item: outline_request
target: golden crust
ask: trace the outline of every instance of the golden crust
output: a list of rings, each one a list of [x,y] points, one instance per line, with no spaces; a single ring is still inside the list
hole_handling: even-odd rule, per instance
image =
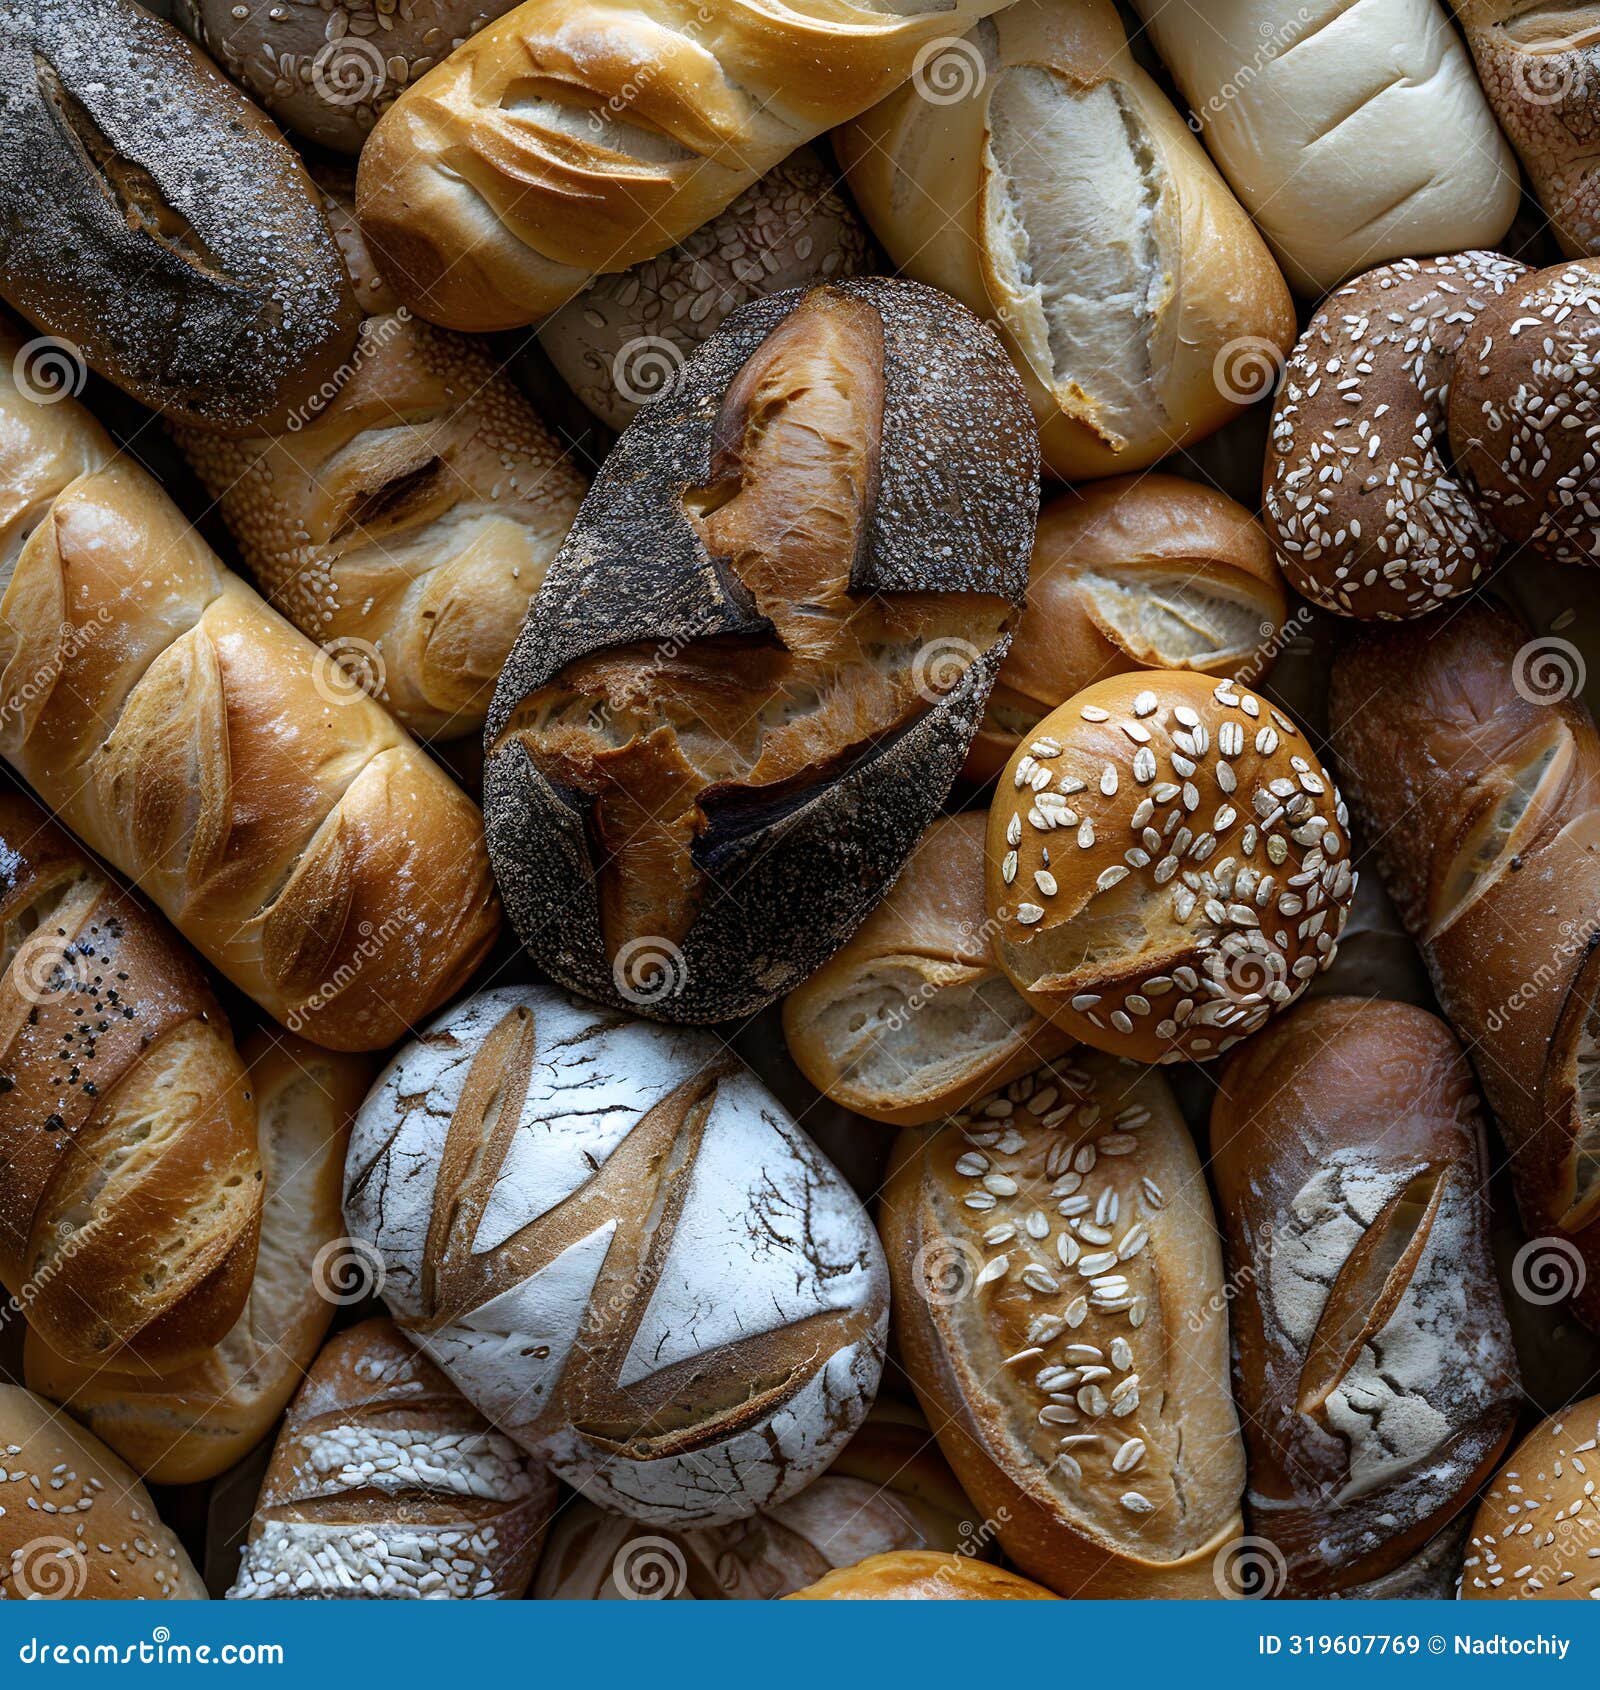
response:
[[[926,1551],[902,1551],[875,1555],[851,1567],[833,1570],[808,1588],[790,1594],[785,1600],[1057,1600],[1052,1592],[1013,1573],[963,1554],[943,1554]]]

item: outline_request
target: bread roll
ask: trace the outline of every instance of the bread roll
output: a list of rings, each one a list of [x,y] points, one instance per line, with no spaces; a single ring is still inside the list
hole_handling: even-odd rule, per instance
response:
[[[874,906],[939,808],[959,770],[1024,593],[1036,498],[1036,446],[1019,385],[993,336],[958,305],[914,283],[867,277],[758,299],[739,309],[688,361],[669,392],[640,412],[604,465],[507,661],[488,720],[485,810],[496,874],[516,930],[543,971],[589,996],[665,1019],[705,1022],[752,1014],[811,974]]]
[[[31,403],[14,380],[15,334],[0,328],[0,547],[15,560],[0,607],[0,751],[75,832],[136,881],[209,960],[281,1022],[332,1049],[382,1048],[462,984],[491,945],[499,920],[477,810],[375,703],[223,566],[150,477],[123,457],[78,405]]]
[[[342,1293],[328,1269],[342,1242],[341,1185],[349,1125],[376,1067],[370,1057],[333,1054],[289,1036],[257,1034],[246,1044],[250,1085],[258,1109],[265,1193],[254,1276],[240,1317],[216,1346],[182,1367],[159,1370],[118,1357],[99,1369],[64,1360],[30,1327],[25,1353],[28,1388],[64,1406],[151,1483],[186,1484],[212,1479],[245,1455],[268,1434],[324,1339]]]
[[[1133,0],[1149,36],[1180,88],[1208,151],[1269,242],[1297,291],[1316,298],[1357,271],[1397,258],[1496,245],[1509,229],[1521,195],[1516,165],[1489,109],[1469,59],[1438,0],[1313,0],[1291,9],[1278,0]]]
[[[831,1572],[809,1587],[791,1594],[790,1600],[1056,1600],[1051,1592],[1003,1569],[961,1556],[922,1552],[899,1552],[876,1555],[854,1566]]]
[[[705,340],[734,308],[759,295],[855,275],[870,269],[870,238],[813,149],[804,146],[773,167],[721,213],[670,250],[619,273],[600,276],[541,324],[539,341],[562,377],[593,414],[614,429],[624,429],[640,405],[671,382],[686,355]]]
[[[207,1600],[206,1588],[174,1534],[161,1521],[139,1477],[99,1441],[41,1399],[16,1386],[0,1385],[0,1566],[0,1599]]]
[[[374,1319],[336,1335],[321,1352],[292,1403],[272,1455],[230,1599],[515,1599],[523,1596],[556,1500],[554,1483],[511,1440],[490,1426],[430,1362],[410,1347],[391,1320]]]
[[[277,608],[418,736],[451,737],[480,731],[497,676],[515,633],[579,507],[585,483],[525,397],[480,345],[391,308],[366,317],[347,378],[316,418],[286,433],[241,436],[180,424],[174,436],[222,512],[259,587]],[[359,294],[370,301],[374,272],[351,223],[340,230]]]
[[[127,0],[6,0],[0,18],[0,294],[41,330],[69,341],[74,354],[151,408],[228,427],[266,424],[313,405],[323,383],[335,377],[354,346],[358,313],[311,182],[277,129],[171,26]]]
[[[1020,0],[947,49],[945,85],[927,98],[919,83],[902,89],[834,137],[852,192],[876,235],[904,273],[945,289],[997,327],[1028,388],[1048,467],[1066,481],[1134,471],[1214,431],[1270,390],[1271,376],[1294,339],[1293,300],[1266,247],[1169,102],[1132,58],[1112,0]]]
[[[1461,1599],[1600,1600],[1600,1509],[1595,1506],[1595,1468],[1600,1462],[1600,1397],[1592,1397],[1544,1421],[1520,1443],[1479,1504],[1459,1590]]]
[[[1249,511],[1210,487],[1174,476],[1154,473],[1105,481],[1065,492],[1044,507],[1037,528],[1026,603],[966,763],[968,778],[991,780],[1042,718],[1085,687],[1112,674],[1143,668],[1188,669],[1260,683],[1277,653],[1287,608],[1282,579],[1264,532]]]
[[[798,146],[871,105],[912,74],[935,44],[961,32],[1003,0],[955,0],[930,12],[917,0],[830,0],[798,9],[768,0],[712,9],[689,0],[660,0],[644,9],[623,0],[526,0],[409,88],[372,133],[360,161],[360,214],[383,268],[414,310],[447,326],[478,332],[530,323],[575,295],[595,273],[621,271],[686,239]]]
[[[826,1468],[860,1423],[879,1384],[889,1292],[879,1244],[855,1194],[767,1090],[712,1037],[631,1020],[538,986],[479,993],[450,1010],[391,1062],[356,1121],[346,1178],[345,1215],[352,1235],[374,1245],[385,1266],[384,1298],[402,1326],[491,1420],[593,1501],[633,1518],[677,1526],[725,1524],[782,1502]]]
[[[1285,1571],[1275,1596],[1324,1597],[1393,1573],[1468,1503],[1506,1449],[1519,1407],[1521,1383],[1488,1240],[1487,1163],[1479,1102],[1464,1052],[1441,1021],[1410,1005],[1331,997],[1297,1007],[1243,1047],[1224,1069],[1211,1114],[1211,1159],[1229,1257],[1238,1397],[1249,1456],[1250,1529],[1276,1547]]]
[[[1416,627],[1370,631],[1335,662],[1330,698],[1334,746],[1354,810],[1389,894],[1427,961],[1439,1002],[1470,1054],[1511,1156],[1519,1208],[1530,1242],[1522,1260],[1523,1289],[1549,1304],[1572,1292],[1571,1313],[1600,1330],[1600,1108],[1593,1077],[1600,1048],[1600,951],[1593,942],[1600,899],[1600,736],[1574,691],[1570,646],[1532,639],[1510,613],[1477,599]]]
[[[1185,672],[1143,670],[1090,686],[1043,721],[1000,778],[987,826],[987,879],[996,957],[1024,997],[1043,1015],[1085,1043],[1146,1063],[1212,1059],[1256,1031],[1331,964],[1356,890],[1343,802],[1314,749],[1285,714],[1242,685]]]
[[[1469,252],[1458,256],[1393,264],[1358,277],[1326,300],[1295,348],[1275,401],[1264,479],[1264,520],[1290,584],[1318,605],[1347,617],[1386,620],[1427,615],[1446,599],[1468,592],[1497,558],[1502,543],[1456,472],[1446,433],[1450,380],[1458,351],[1477,317],[1525,276],[1528,267],[1499,253]]]
[[[93,1364],[131,1345],[149,1365],[167,1367],[217,1341],[240,1314],[255,1265],[263,1192],[256,1105],[224,1018],[195,960],[159,918],[121,890],[28,799],[0,792],[0,1168],[0,1274],[17,1310],[63,1354]]]
[[[1162,1077],[1087,1051],[1026,1076],[933,1132],[909,1128],[901,1134],[879,1217],[893,1283],[900,1354],[946,1457],[1012,1563],[1059,1594],[1085,1598],[1214,1597],[1214,1559],[1239,1535],[1244,1459],[1227,1379],[1227,1323],[1221,1254],[1193,1142]]]

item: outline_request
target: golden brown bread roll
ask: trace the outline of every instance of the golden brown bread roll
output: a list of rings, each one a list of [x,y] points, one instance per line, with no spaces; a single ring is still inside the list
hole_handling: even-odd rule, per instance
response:
[[[1277,366],[1294,341],[1295,319],[1290,291],[1260,236],[1168,99],[1134,61],[1112,0],[1019,0],[948,46],[944,86],[938,63],[834,137],[855,200],[894,262],[908,275],[945,289],[996,327],[1027,385],[1048,467],[1064,480],[1135,471],[1218,428],[1269,391]],[[938,14],[950,36],[963,26],[949,11]]]
[[[1284,1570],[1273,1595],[1316,1598],[1344,1592],[1397,1571],[1468,1503],[1503,1453],[1515,1423],[1521,1391],[1512,1337],[1489,1248],[1488,1173],[1480,1105],[1465,1054],[1442,1021],[1411,1005],[1330,997],[1299,1006],[1242,1047],[1222,1072],[1211,1114],[1211,1155],[1235,1296],[1232,1314],[1238,1397],[1250,1461],[1247,1501],[1251,1529],[1277,1548]]]
[[[1511,1155],[1518,1203],[1537,1271],[1553,1281],[1529,1286],[1547,1303],[1573,1292],[1572,1312],[1587,1325],[1600,1328],[1600,1108],[1593,1077],[1600,1046],[1600,951],[1595,942],[1595,911],[1600,908],[1600,735],[1574,692],[1573,650],[1559,640],[1535,640],[1510,612],[1477,599],[1442,617],[1409,627],[1370,631],[1335,663],[1330,694],[1331,735],[1354,809],[1390,896],[1425,958],[1441,1005],[1469,1052]]]
[[[881,1553],[851,1567],[831,1571],[814,1584],[785,1598],[791,1600],[1057,1600],[1053,1592],[996,1566],[959,1554],[948,1555],[922,1551]]]
[[[195,960],[160,919],[124,892],[29,800],[8,791],[0,796],[0,1167],[0,1278],[27,1319],[65,1355],[93,1364],[130,1345],[147,1365],[170,1366],[216,1342],[240,1314],[256,1262],[263,1187],[255,1103],[225,1020]]]
[[[0,750],[75,831],[139,884],[207,958],[281,1022],[330,1048],[382,1048],[461,985],[491,945],[499,919],[477,809],[375,703],[222,565],[149,476],[115,453],[97,424],[75,403],[35,404],[15,384],[12,361],[18,337],[1,330],[0,351],[0,544],[14,562],[0,607]]]
[[[176,1537],[161,1521],[141,1480],[102,1443],[42,1399],[13,1385],[0,1387],[0,1563],[0,1597],[12,1599],[206,1600],[207,1590]]]
[[[1193,1141],[1162,1077],[1086,1050],[1024,1077],[936,1130],[903,1130],[880,1211],[902,1359],[947,1459],[1011,1562],[1061,1595],[1084,1597],[1216,1597],[1214,1561],[1238,1537],[1245,1462],[1227,1379],[1227,1323],[1221,1252]]]
[[[1180,671],[1134,671],[1091,686],[1044,720],[1001,775],[988,822],[987,877],[996,957],[1023,995],[1044,1015],[1085,1043],[1140,1061],[1211,1060],[1257,1030],[1331,964],[1356,890],[1343,802],[1314,749],[1284,713],[1241,684]]]
[[[342,1237],[341,1184],[350,1125],[376,1067],[367,1056],[330,1053],[291,1036],[256,1034],[244,1046],[259,1121],[264,1193],[255,1271],[240,1317],[214,1347],[179,1367],[160,1369],[121,1355],[99,1369],[65,1360],[30,1326],[24,1355],[28,1388],[62,1405],[151,1482],[181,1484],[210,1480],[264,1439],[323,1341],[342,1293],[327,1266]]]
[[[930,12],[914,0],[753,0],[712,8],[687,0],[526,0],[409,88],[382,119],[362,150],[359,175],[360,219],[385,271],[410,306],[438,323],[475,332],[519,326],[557,308],[596,273],[623,270],[685,239],[795,148],[870,105],[914,73],[922,49],[968,27],[1003,0],[955,0]]]
[[[1096,680],[1134,669],[1188,669],[1260,683],[1276,653],[1287,608],[1282,578],[1261,525],[1244,507],[1214,489],[1174,476],[1154,473],[1093,483],[1061,494],[1039,513],[1026,602],[964,770],[974,780],[990,780],[1043,717]]]

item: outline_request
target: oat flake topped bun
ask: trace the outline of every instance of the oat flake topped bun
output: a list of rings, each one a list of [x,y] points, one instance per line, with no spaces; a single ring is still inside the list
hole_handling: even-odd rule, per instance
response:
[[[1089,1045],[1143,1062],[1212,1059],[1260,1027],[1331,963],[1355,892],[1345,805],[1313,749],[1286,715],[1240,684],[1179,671],[1142,671],[1115,677],[1084,690],[1043,721],[1000,778],[987,833],[987,885],[998,961],[1034,1006]]]
[[[1362,619],[1395,619],[1427,614],[1442,600],[1468,591],[1497,556],[1501,542],[1453,468],[1445,436],[1452,361],[1476,318],[1527,273],[1526,266],[1501,254],[1482,251],[1429,260],[1409,259],[1370,271],[1332,294],[1312,320],[1290,360],[1274,408],[1264,484],[1264,520],[1292,586],[1314,602],[1337,613]]]

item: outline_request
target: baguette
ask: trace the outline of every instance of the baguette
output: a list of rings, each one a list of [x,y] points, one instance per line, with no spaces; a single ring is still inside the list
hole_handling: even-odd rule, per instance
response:
[[[280,1022],[333,1049],[381,1048],[462,985],[491,944],[499,921],[477,809],[375,703],[223,566],[148,475],[115,453],[101,429],[72,401],[39,406],[18,389],[13,372],[16,335],[0,330],[0,537],[14,563],[0,605],[0,751],[76,832],[140,885],[206,957]]]

